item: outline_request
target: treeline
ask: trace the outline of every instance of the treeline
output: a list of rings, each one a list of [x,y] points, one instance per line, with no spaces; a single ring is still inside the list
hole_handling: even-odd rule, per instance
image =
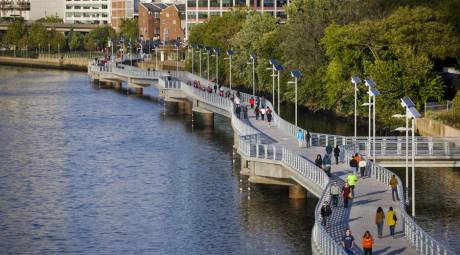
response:
[[[277,59],[288,69],[282,73],[281,92],[284,101],[294,101],[293,86],[286,84],[289,79],[289,70],[300,69],[304,75],[299,84],[299,102],[312,110],[330,110],[349,115],[353,114],[354,106],[354,93],[350,77],[354,75],[374,80],[382,94],[376,100],[378,120],[388,123],[392,123],[391,115],[402,111],[398,100],[404,96],[409,96],[421,107],[425,101],[435,101],[443,98],[445,86],[438,69],[446,64],[459,66],[460,46],[460,19],[457,12],[460,8],[460,1],[454,0],[436,1],[412,0],[400,1],[378,0],[363,1],[345,0],[293,0],[287,8],[288,18],[285,24],[279,24],[278,20],[272,16],[253,12],[237,11],[226,14],[222,17],[212,17],[208,23],[193,26],[190,36],[190,43],[235,50],[239,52],[232,58],[233,83],[248,87],[252,86],[252,75],[247,64],[250,52],[258,54],[257,69],[257,90],[270,93],[272,89],[271,71],[267,70],[271,58]],[[366,87],[362,86],[359,92],[359,102],[367,101]],[[225,82],[228,78],[228,64],[221,60],[221,68],[225,68],[224,76],[220,77]],[[359,107],[359,115],[367,116],[367,108]],[[195,57],[195,68],[198,63]]]
[[[93,51],[98,49],[102,49],[108,46],[108,41],[112,39],[117,44],[122,36],[127,42],[130,40],[136,41],[138,37],[137,19],[123,21],[119,33],[109,26],[100,26],[86,34],[76,32],[72,30],[65,34],[52,30],[48,31],[43,23],[54,23],[49,18],[36,21],[31,26],[27,26],[24,21],[17,20],[9,24],[8,29],[1,37],[0,40],[4,47],[17,50],[26,49],[36,49],[40,48],[45,49],[49,48],[54,51],[62,50],[68,50],[72,51],[81,50],[89,50]]]

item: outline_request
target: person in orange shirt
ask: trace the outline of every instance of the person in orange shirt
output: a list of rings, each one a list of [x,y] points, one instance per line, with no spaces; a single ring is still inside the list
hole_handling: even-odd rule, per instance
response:
[[[355,170],[353,170],[353,173],[356,175],[359,169],[359,163],[362,159],[359,153],[356,153],[354,157],[353,158],[356,162]]]
[[[363,236],[362,239],[362,246],[364,251],[364,255],[372,255],[372,249],[373,243],[374,241],[372,236],[369,231],[366,231]]]

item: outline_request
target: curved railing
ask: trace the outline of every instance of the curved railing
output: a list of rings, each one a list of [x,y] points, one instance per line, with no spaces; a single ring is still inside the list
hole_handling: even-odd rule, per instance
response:
[[[319,168],[312,162],[296,154],[281,146],[265,145],[259,143],[260,139],[260,132],[235,116],[233,103],[229,99],[182,84],[181,89],[186,93],[194,97],[198,97],[201,101],[231,113],[231,119],[232,127],[240,134],[239,151],[246,156],[251,157],[276,160],[287,166],[317,185],[322,189],[315,211],[315,224],[312,233],[312,244],[323,253],[328,254],[346,254],[343,249],[321,224],[320,208],[324,201],[329,201],[330,197],[329,190],[330,186],[329,177]],[[400,207],[401,217],[404,223],[404,229],[406,237],[413,246],[422,254],[438,254],[449,255],[454,253],[434,239],[421,228],[415,222],[406,212],[404,203],[400,201]],[[341,159],[346,162],[361,148],[357,143],[347,144],[347,138],[342,136],[332,136],[334,141],[342,141],[341,146]],[[387,185],[389,184],[389,180],[394,173],[387,169],[368,161],[372,177]],[[273,119],[275,123],[289,134],[294,135],[298,128],[280,117],[273,110]],[[312,144],[318,146],[329,144],[329,137],[322,139],[321,134],[316,134],[318,143]],[[398,176],[398,192],[402,198],[403,190],[401,181]],[[244,93],[240,93],[243,102],[247,102],[251,96]],[[272,103],[266,100],[266,104],[273,109]]]
[[[405,236],[409,242],[420,254],[433,255],[453,255],[456,254],[447,247],[448,246],[442,244],[429,235],[427,232],[422,229],[406,211],[406,206],[403,199],[401,199],[399,203],[399,209],[401,221],[403,223]],[[398,183],[397,190],[399,198],[404,198],[404,189],[402,185],[402,182],[399,176],[386,168],[376,164],[368,159],[367,164],[367,168],[370,169],[371,177],[377,180],[384,185],[389,186],[392,175],[396,176]],[[344,147],[341,147],[345,153],[347,158],[351,158],[358,151],[356,150],[357,146]]]

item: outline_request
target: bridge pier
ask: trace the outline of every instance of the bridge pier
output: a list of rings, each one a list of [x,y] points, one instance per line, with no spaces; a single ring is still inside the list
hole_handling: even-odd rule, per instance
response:
[[[137,95],[143,95],[143,87],[136,86],[135,89],[134,93]]]
[[[307,192],[305,188],[298,184],[294,184],[294,185],[289,186],[289,198],[292,199],[305,199],[307,196]]]
[[[214,113],[203,109],[198,107],[195,107],[192,109],[193,113],[194,126],[207,127],[213,127],[214,125]]]
[[[122,82],[120,81],[115,81],[114,83],[113,81],[113,86],[115,90],[121,90],[122,88]]]

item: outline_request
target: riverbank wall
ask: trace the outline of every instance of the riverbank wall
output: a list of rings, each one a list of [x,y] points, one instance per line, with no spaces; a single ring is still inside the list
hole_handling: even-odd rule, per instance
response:
[[[18,66],[25,67],[45,68],[50,69],[72,70],[75,71],[87,71],[88,59],[86,58],[47,58],[43,57],[41,58],[26,58],[4,57],[0,57],[0,65]]]
[[[419,118],[421,119],[416,119],[416,127],[419,133],[424,136],[439,137],[460,137],[460,130],[444,124],[438,121],[428,118]]]

